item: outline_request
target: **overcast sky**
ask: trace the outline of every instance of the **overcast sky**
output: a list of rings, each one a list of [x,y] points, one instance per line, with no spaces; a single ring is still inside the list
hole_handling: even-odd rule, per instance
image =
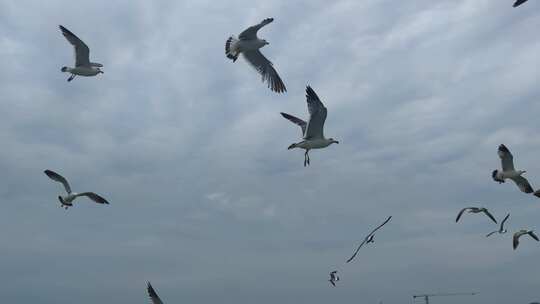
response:
[[[511,0],[429,0],[259,1],[51,1],[0,0],[0,113],[0,169],[2,173],[0,228],[0,290],[2,302],[22,304],[148,303],[144,282],[150,280],[165,303],[207,304],[212,303],[412,303],[413,293],[477,291],[477,297],[432,298],[432,303],[527,303],[540,300],[540,244],[524,238],[518,251],[512,250],[510,233],[486,239],[483,235],[498,228],[484,216],[464,216],[460,225],[453,222],[458,211],[464,206],[486,206],[500,219],[510,211],[509,229],[512,233],[521,228],[539,228],[540,199],[522,193],[510,182],[500,185],[491,179],[491,171],[500,166],[496,146],[504,142],[514,155],[517,168],[524,169],[533,187],[540,187],[539,134],[540,3],[532,0],[514,10]],[[224,56],[224,40],[269,16],[276,20],[258,33],[271,43],[261,51],[272,61],[289,90],[286,94],[273,94],[242,58],[233,63]],[[341,144],[311,152],[311,167],[303,168],[303,151],[285,149],[300,138],[300,129],[278,115],[282,111],[306,118],[305,85],[311,85],[328,108],[325,135],[339,140]],[[91,78],[78,77],[69,84],[60,67],[73,64],[71,47],[57,28],[61,23],[90,45],[92,61],[103,63],[105,73]],[[64,190],[42,173],[50,168],[68,177],[75,191],[96,191],[112,203],[104,207],[81,199],[67,211],[60,209],[56,196]],[[390,215],[394,219],[376,235],[376,243],[362,249],[354,262],[343,264],[366,233]],[[342,279],[336,288],[329,287],[328,272],[338,268]]]

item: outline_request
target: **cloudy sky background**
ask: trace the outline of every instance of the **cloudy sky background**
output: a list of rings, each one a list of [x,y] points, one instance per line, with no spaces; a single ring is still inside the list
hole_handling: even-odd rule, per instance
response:
[[[510,0],[397,1],[393,0],[307,1],[0,1],[0,6],[0,40],[1,72],[0,169],[2,173],[0,228],[0,290],[5,303],[37,304],[146,303],[145,281],[150,279],[165,303],[379,303],[411,303],[414,293],[478,291],[478,297],[434,298],[432,303],[527,303],[540,300],[540,245],[528,239],[513,253],[510,234],[486,239],[483,235],[497,228],[485,217],[466,216],[459,226],[453,222],[458,209],[468,205],[484,205],[500,218],[510,211],[509,227],[512,232],[523,227],[539,228],[540,199],[522,193],[511,183],[500,185],[491,180],[491,171],[499,166],[496,147],[504,142],[515,155],[516,167],[525,169],[532,185],[540,187],[539,126],[540,3],[530,1],[518,9],[512,9]],[[224,40],[269,16],[276,20],[259,33],[271,43],[262,52],[273,61],[289,90],[284,96],[272,93],[243,59],[233,63],[224,56]],[[325,135],[339,139],[341,144],[310,153],[312,165],[304,169],[302,150],[286,151],[288,145],[299,140],[301,130],[281,117],[280,110],[306,118],[305,85],[310,84],[329,109]],[[104,64],[105,74],[68,83],[60,67],[72,64],[71,49],[58,29],[58,23],[68,27],[91,47],[91,60]],[[68,211],[58,208],[57,196],[63,189],[41,173],[48,167],[68,177],[75,191],[97,191],[112,203],[104,207],[82,200]],[[376,236],[376,245],[364,248],[352,264],[343,265],[365,233],[390,215],[395,218]],[[342,280],[337,288],[328,287],[327,272],[339,268]]]

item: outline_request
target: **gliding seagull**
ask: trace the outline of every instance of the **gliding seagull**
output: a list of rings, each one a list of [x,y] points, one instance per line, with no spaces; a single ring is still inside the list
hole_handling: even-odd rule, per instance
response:
[[[522,229],[514,234],[513,239],[513,249],[516,250],[519,244],[519,238],[524,235],[528,235],[537,241],[540,241],[540,240],[536,234],[531,230]]]
[[[243,54],[243,56],[251,66],[252,66],[262,75],[262,81],[268,82],[268,87],[273,91],[277,93],[286,92],[286,88],[283,82],[273,66],[272,62],[267,59],[259,50],[261,48],[269,44],[266,40],[257,38],[257,31],[269,23],[273,22],[274,18],[267,18],[258,24],[250,27],[245,30],[239,35],[238,39],[233,36],[229,37],[225,45],[226,56],[234,62],[238,59],[239,54]]]
[[[468,213],[481,213],[481,212],[488,216],[494,223],[497,223],[496,219],[493,216],[486,208],[468,207],[467,208],[463,208],[458,214],[455,221],[458,222],[462,215],[465,211],[468,211]]]
[[[66,39],[73,45],[75,53],[75,67],[68,67],[64,66],[61,70],[63,72],[67,72],[71,74],[67,81],[69,82],[74,79],[76,75],[85,76],[94,76],[100,73],[105,73],[99,68],[104,66],[99,63],[89,62],[89,49],[87,45],[80,39],[70,31],[61,25],[59,27]]]
[[[339,276],[337,276],[337,271],[332,271],[330,274],[330,279],[328,280],[334,287],[336,286],[335,282],[340,281]]]
[[[289,114],[281,112],[281,115],[285,118],[301,127],[304,140],[298,143],[293,143],[287,149],[300,148],[305,150],[305,155],[304,166],[309,165],[310,161],[308,153],[310,149],[317,149],[324,148],[334,143],[340,143],[332,138],[325,139],[323,132],[324,125],[327,115],[327,110],[319,98],[310,86],[307,86],[306,91],[306,97],[308,110],[310,117],[307,123],[301,119]]]
[[[533,193],[534,191],[527,179],[521,175],[527,171],[521,170],[515,170],[513,160],[513,156],[506,146],[502,143],[498,148],[498,155],[501,160],[502,171],[496,170],[492,171],[492,176],[493,180],[500,183],[504,183],[505,179],[509,179],[513,180],[522,192],[527,193]],[[534,193],[534,195],[540,197],[539,193]]]
[[[364,240],[358,247],[354,253],[346,262],[347,263],[351,262],[355,257],[359,251],[362,246],[367,243],[372,243],[375,241],[373,240],[375,232],[389,222],[392,217],[393,216],[389,216],[384,222],[369,233],[364,239]]]
[[[486,235],[486,237],[490,237],[492,235],[496,233],[503,234],[505,234],[507,231],[504,227],[505,222],[507,221],[510,215],[511,214],[507,214],[506,216],[501,223],[500,226],[499,230],[494,231]]]
[[[85,196],[89,198],[97,203],[104,204],[109,204],[109,202],[102,197],[92,192],[75,193],[71,191],[71,188],[68,182],[64,177],[53,171],[49,170],[45,170],[44,173],[51,179],[58,182],[62,183],[67,193],[67,196],[58,196],[58,198],[61,203],[61,207],[63,207],[67,210],[69,206],[73,206],[73,202],[76,198],[81,196]]]
[[[163,303],[155,291],[150,282],[147,282],[147,291],[150,298],[153,304],[163,304]]]

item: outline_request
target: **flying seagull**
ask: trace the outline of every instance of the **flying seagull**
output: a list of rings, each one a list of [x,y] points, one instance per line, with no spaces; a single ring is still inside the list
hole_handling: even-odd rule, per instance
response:
[[[362,246],[367,243],[373,243],[373,241],[374,233],[379,229],[389,222],[392,217],[393,216],[389,216],[384,222],[373,230],[365,237],[363,241],[358,247],[354,253],[346,262],[348,263],[352,261],[355,257],[359,251]]]
[[[274,68],[272,62],[267,59],[259,50],[261,48],[269,44],[265,39],[259,39],[257,36],[257,32],[264,26],[274,21],[274,18],[267,18],[258,24],[250,27],[245,30],[236,39],[234,36],[230,36],[226,42],[225,49],[226,56],[234,62],[238,59],[239,54],[243,54],[243,56],[251,66],[252,66],[261,74],[263,83],[265,80],[271,90],[277,93],[281,93],[286,92],[286,88],[283,82],[277,72]]]
[[[287,149],[300,148],[305,150],[304,166],[309,165],[310,164],[309,153],[308,155],[310,149],[317,149],[324,148],[334,143],[340,143],[332,138],[325,139],[323,132],[324,125],[327,115],[327,110],[317,95],[311,87],[307,85],[306,92],[306,97],[309,115],[310,115],[308,122],[289,114],[281,112],[281,115],[285,118],[301,127],[304,140],[300,142],[291,144]]]
[[[531,230],[522,229],[514,234],[513,239],[513,249],[516,250],[519,244],[519,238],[524,235],[528,235],[537,241],[540,241],[540,240],[536,234]]]
[[[510,215],[511,214],[507,214],[506,216],[501,223],[500,226],[499,230],[494,231],[486,235],[486,237],[490,237],[492,235],[496,233],[503,234],[505,234],[507,231],[504,227],[505,222],[507,221]]]
[[[152,286],[150,282],[147,282],[147,291],[150,298],[153,304],[163,304],[163,303]]]
[[[102,197],[92,192],[75,193],[71,191],[71,188],[68,182],[64,177],[53,171],[49,170],[45,170],[44,173],[51,179],[58,182],[62,183],[67,193],[67,196],[58,196],[58,198],[61,203],[61,207],[63,207],[67,210],[69,206],[73,206],[73,202],[76,198],[81,196],[85,196],[89,198],[97,203],[104,204],[109,204],[109,202]]]
[[[517,0],[513,5],[514,8],[519,6],[524,3],[528,1],[529,0]]]
[[[486,208],[468,207],[467,208],[463,208],[458,214],[456,218],[456,223],[458,222],[462,215],[465,211],[468,211],[468,213],[483,213],[489,217],[494,223],[497,223],[496,219],[493,216]]]
[[[334,287],[336,286],[335,282],[339,281],[340,279],[338,275],[337,276],[337,271],[333,271],[330,273],[330,277],[329,281]]]
[[[99,63],[90,62],[89,57],[89,49],[87,45],[80,39],[74,34],[63,26],[59,25],[60,30],[69,43],[73,45],[75,53],[75,67],[67,67],[65,66],[61,68],[61,72],[66,72],[71,74],[67,81],[72,81],[76,75],[83,76],[94,76],[104,72],[99,68],[104,66]]]
[[[522,192],[527,193],[533,193],[534,191],[527,179],[521,175],[527,171],[521,170],[515,170],[513,160],[513,156],[506,146],[502,143],[498,148],[498,154],[501,160],[502,171],[496,170],[492,171],[492,176],[493,180],[500,183],[504,183],[505,179],[509,179],[513,180]],[[537,192],[533,195],[540,197],[540,193]]]

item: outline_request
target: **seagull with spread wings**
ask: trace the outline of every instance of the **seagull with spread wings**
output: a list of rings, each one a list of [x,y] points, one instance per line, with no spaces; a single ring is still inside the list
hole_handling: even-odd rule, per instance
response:
[[[506,216],[501,223],[500,226],[499,230],[494,231],[486,235],[486,237],[490,237],[492,235],[496,233],[503,234],[505,234],[507,231],[504,227],[505,222],[507,221],[510,215],[511,214],[507,214]]]
[[[373,239],[375,232],[381,228],[391,220],[392,216],[389,216],[384,222],[373,230],[365,237],[363,241],[358,247],[354,253],[346,262],[347,263],[351,262],[355,257],[358,253],[360,249],[364,244],[369,243],[373,243]]]
[[[75,67],[67,67],[65,66],[61,68],[61,72],[66,72],[71,74],[67,81],[69,82],[73,80],[76,75],[83,76],[94,76],[104,72],[99,68],[104,66],[99,63],[90,62],[89,57],[89,49],[87,45],[79,38],[65,27],[61,25],[58,25],[63,35],[74,48],[75,56]]]
[[[335,282],[339,281],[340,279],[338,275],[337,276],[337,271],[333,271],[328,275],[330,275],[330,279],[328,280],[335,288],[336,286]]]
[[[163,304],[163,303],[152,286],[150,282],[147,282],[147,291],[150,298],[153,304]]]
[[[502,171],[496,170],[492,171],[492,176],[493,180],[500,183],[504,183],[506,179],[510,179],[514,181],[521,191],[528,194],[534,192],[534,191],[530,184],[526,178],[521,175],[527,171],[521,170],[516,170],[514,166],[513,157],[512,153],[509,150],[503,143],[498,148],[498,155],[501,160]],[[540,197],[540,193],[536,192],[535,191],[534,196]]]
[[[465,211],[466,211],[469,213],[483,213],[487,216],[495,223],[497,223],[496,219],[494,217],[486,208],[470,207],[465,207],[467,208],[463,208],[458,214],[455,221],[457,223]]]
[[[540,240],[533,230],[529,230],[523,229],[514,234],[513,239],[513,249],[516,250],[519,244],[519,238],[524,235],[528,235],[537,241],[540,241]]]
[[[58,196],[62,208],[63,206],[67,211],[68,207],[73,206],[73,201],[78,197],[85,196],[97,203],[102,204],[110,204],[107,200],[97,194],[93,192],[88,192],[78,193],[72,192],[71,188],[68,182],[64,177],[57,173],[53,171],[49,170],[45,170],[44,173],[51,179],[62,184],[67,192],[67,196]]]
[[[303,141],[291,144],[288,148],[289,150],[295,148],[300,148],[305,150],[304,166],[310,165],[309,150],[325,148],[333,143],[340,143],[332,138],[325,138],[323,131],[324,124],[327,116],[327,110],[317,95],[311,87],[307,85],[306,92],[306,97],[309,115],[310,115],[308,122],[289,114],[281,112],[283,117],[296,124],[302,129]]]
[[[252,66],[261,74],[263,83],[265,80],[271,90],[277,93],[281,93],[286,92],[286,88],[283,82],[277,72],[274,68],[272,62],[267,59],[260,51],[259,49],[269,44],[265,39],[260,39],[257,37],[257,33],[260,29],[274,20],[273,18],[267,18],[258,24],[250,27],[245,30],[236,38],[233,36],[229,37],[225,45],[226,56],[234,62],[235,62],[241,53],[248,63]]]

